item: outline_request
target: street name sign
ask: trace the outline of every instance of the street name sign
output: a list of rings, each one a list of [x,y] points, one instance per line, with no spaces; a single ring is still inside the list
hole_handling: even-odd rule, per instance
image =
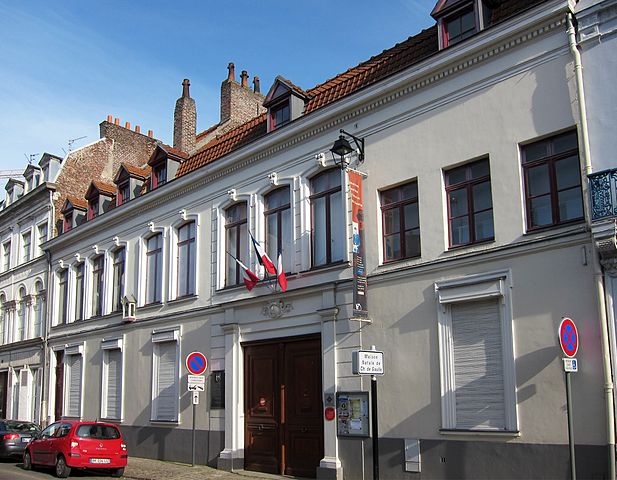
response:
[[[569,358],[575,357],[578,350],[579,344],[578,333],[575,323],[569,318],[565,317],[560,324],[558,332],[560,345],[565,355]]]
[[[360,350],[352,352],[352,373],[359,375],[384,375],[384,367],[383,352],[374,350]]]

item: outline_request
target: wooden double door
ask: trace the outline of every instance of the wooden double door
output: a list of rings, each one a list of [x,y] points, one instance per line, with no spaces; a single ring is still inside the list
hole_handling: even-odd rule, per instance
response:
[[[245,469],[269,473],[308,477],[315,477],[317,468],[323,456],[323,416],[321,369],[321,343],[319,337],[299,337],[263,343],[244,344],[245,440]]]

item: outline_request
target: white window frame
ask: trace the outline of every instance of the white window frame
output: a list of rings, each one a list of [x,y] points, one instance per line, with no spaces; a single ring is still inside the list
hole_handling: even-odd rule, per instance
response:
[[[168,280],[168,284],[169,300],[174,300],[179,298],[178,291],[178,277],[179,273],[178,256],[178,232],[180,228],[189,223],[194,222],[195,228],[195,241],[194,245],[195,251],[195,264],[194,292],[191,296],[199,296],[199,268],[201,245],[201,241],[199,233],[200,225],[200,219],[199,214],[189,214],[184,210],[180,210],[180,219],[171,225],[171,240],[170,251],[171,263],[170,274]]]
[[[44,227],[46,228],[46,238],[45,242],[49,240],[49,224],[48,220],[44,220],[46,221],[41,222],[36,225],[36,249],[39,255],[43,255],[43,250],[41,247],[41,228]]]
[[[167,231],[167,227],[156,227],[152,221],[148,226],[148,232],[142,235],[139,240],[139,276],[137,302],[138,306],[144,306],[151,305],[146,303],[147,297],[147,283],[146,279],[147,275],[147,247],[148,239],[157,234],[161,234],[162,238],[162,262],[161,285],[161,304],[166,302],[168,297],[168,287],[169,283],[164,280],[168,275],[169,262],[167,261],[169,254],[169,244]]]
[[[123,338],[115,338],[111,339],[106,339],[101,341],[101,349],[103,352],[102,364],[101,409],[100,417],[104,419],[122,421],[124,417],[124,390],[125,366],[123,345],[124,343]],[[121,361],[119,385],[120,407],[120,415],[118,418],[114,417],[109,417],[107,414],[108,400],[108,370],[109,372],[108,356],[110,351],[120,351],[121,355]]]
[[[436,282],[435,289],[438,301],[438,318],[442,420],[442,430],[458,430],[456,419],[456,407],[452,329],[451,306],[458,303],[494,299],[499,300],[501,327],[503,364],[505,429],[474,428],[473,432],[518,432],[514,354],[512,324],[511,287],[511,272],[507,270],[472,275],[455,279]]]
[[[12,251],[12,242],[11,238],[6,238],[2,243],[2,271],[9,271],[12,266],[12,257],[11,259],[12,254],[11,249]],[[8,262],[5,262],[5,260],[8,256]]]
[[[32,260],[33,254],[33,246],[32,244],[33,240],[32,229],[30,228],[21,232],[20,239],[20,263],[26,263]],[[27,252],[26,253],[25,247],[26,245],[25,238],[29,236],[29,240]]]
[[[76,344],[68,346],[64,349],[64,390],[63,407],[62,411],[64,416],[71,418],[77,418],[81,419],[83,414],[83,398],[85,371],[85,365],[84,344]],[[80,378],[78,415],[70,415],[69,408],[71,388],[70,387],[71,379],[69,362],[67,357],[77,355],[81,356],[81,367]]]
[[[153,330],[151,341],[153,349],[152,358],[152,383],[151,422],[170,423],[180,423],[180,415],[179,411],[180,401],[180,346],[179,342],[180,336],[180,326],[173,329],[159,330]],[[163,343],[173,343],[175,344],[176,353],[175,358],[175,370],[174,374],[175,384],[175,415],[173,419],[163,419],[159,418],[158,409],[158,399],[155,394],[158,390],[159,356],[159,345]]]

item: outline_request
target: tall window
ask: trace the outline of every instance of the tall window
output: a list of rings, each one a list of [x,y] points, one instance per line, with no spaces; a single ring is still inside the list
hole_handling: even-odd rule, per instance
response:
[[[384,255],[385,262],[420,256],[420,231],[418,209],[418,196],[417,183],[413,182],[381,192],[381,201]]]
[[[63,232],[67,232],[71,230],[73,221],[73,212],[68,212],[64,214],[63,228]]]
[[[146,242],[146,291],[146,304],[161,302],[162,298],[162,279],[163,257],[163,238],[161,233],[148,238]]]
[[[526,198],[527,222],[528,230],[583,220],[583,209],[580,168],[576,130],[530,144],[522,147],[522,156]]]
[[[66,324],[68,316],[68,269],[63,269],[59,271],[58,276],[59,281],[58,286],[59,286],[58,291],[58,324]]]
[[[71,354],[66,356],[67,362],[66,361],[67,385],[67,394],[65,402],[65,416],[79,418],[81,415],[81,396],[83,368],[83,358],[81,354]]]
[[[9,240],[2,244],[3,266],[3,271],[8,271],[10,268],[11,245],[11,241]]]
[[[43,244],[47,241],[48,237],[48,223],[46,222],[39,225],[38,225],[37,229],[38,243],[39,251],[42,252],[42,244]]]
[[[233,205],[226,210],[226,222],[225,226],[226,238],[226,251],[246,264],[246,259],[248,252],[247,213],[247,204],[244,202]],[[242,273],[238,264],[233,259],[228,256],[227,260],[226,285],[231,286],[239,284],[242,280]]]
[[[268,256],[276,263],[279,252],[282,254],[283,267],[286,271],[290,271],[292,264],[291,217],[290,198],[290,191],[289,187],[284,187],[273,191],[265,196],[265,206],[266,248]]]
[[[124,291],[125,263],[125,248],[120,248],[114,252],[113,257],[113,293],[112,306],[114,312],[122,310],[122,299]]]
[[[33,327],[33,333],[34,337],[41,337],[43,333],[43,327],[45,320],[45,291],[43,287],[42,283],[38,282],[35,286],[34,318]]]
[[[159,164],[153,167],[153,189],[163,185],[167,182],[167,165],[165,160]]]
[[[75,320],[84,320],[84,307],[85,293],[84,282],[85,264],[82,262],[75,267],[75,310]]]
[[[119,420],[122,418],[121,412],[122,402],[122,350],[117,347],[117,342],[115,342],[114,348],[103,343],[103,383],[102,414],[103,418]]]
[[[446,193],[448,201],[449,245],[453,247],[494,240],[493,213],[489,164],[489,159],[483,159],[445,172]]]
[[[103,314],[104,286],[104,255],[99,255],[93,259],[92,263],[93,267],[92,278],[92,316],[99,316]]]
[[[196,236],[196,231],[195,222],[191,222],[181,226],[178,230],[178,251],[177,255],[178,275],[178,279],[177,296],[180,297],[195,294],[196,266],[196,248],[195,244]]]
[[[330,169],[318,175],[311,180],[312,195],[310,197],[312,217],[312,263],[314,267],[328,264],[343,260],[345,241],[345,227],[341,188],[341,172],[337,169]]]
[[[88,220],[90,220],[98,216],[99,212],[99,197],[97,196],[93,198],[88,202]]]
[[[118,195],[117,200],[118,198],[117,204],[120,205],[125,203],[129,201],[130,199],[130,179],[122,183],[118,186]]]
[[[5,344],[5,336],[6,326],[8,322],[8,309],[6,303],[6,299],[3,294],[0,298],[0,345]]]
[[[19,291],[19,302],[17,314],[17,323],[16,336],[15,340],[20,341],[26,339],[27,317],[27,310],[28,310],[26,290],[22,287]]]
[[[22,234],[22,252],[21,259],[22,263],[28,262],[31,258],[31,232],[29,231]]]
[[[153,383],[152,420],[159,421],[169,421],[174,422],[178,420],[179,393],[179,378],[178,343],[174,336],[174,332],[164,332],[153,335]]]

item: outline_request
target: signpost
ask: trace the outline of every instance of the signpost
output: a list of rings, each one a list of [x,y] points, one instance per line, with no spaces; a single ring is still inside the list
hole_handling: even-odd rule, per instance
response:
[[[352,373],[362,375],[371,375],[371,429],[373,453],[373,480],[379,480],[379,456],[378,433],[378,411],[377,388],[377,375],[384,375],[384,369],[383,352],[376,350],[375,346],[371,346],[371,350],[361,350],[352,352]]]
[[[563,358],[565,375],[568,425],[568,430],[570,454],[571,476],[572,480],[576,480],[575,452],[574,447],[573,425],[572,406],[570,373],[578,371],[578,362],[575,356],[578,351],[579,344],[578,333],[576,326],[570,318],[565,317],[560,324],[558,331],[559,342],[562,350],[567,358]]]
[[[199,391],[205,391],[205,378],[204,374],[207,368],[208,363],[204,354],[195,350],[187,355],[185,364],[190,375],[188,375],[187,390],[192,393],[192,409],[193,413],[192,434],[192,466],[195,467],[195,437],[196,409],[196,405],[199,404]]]

